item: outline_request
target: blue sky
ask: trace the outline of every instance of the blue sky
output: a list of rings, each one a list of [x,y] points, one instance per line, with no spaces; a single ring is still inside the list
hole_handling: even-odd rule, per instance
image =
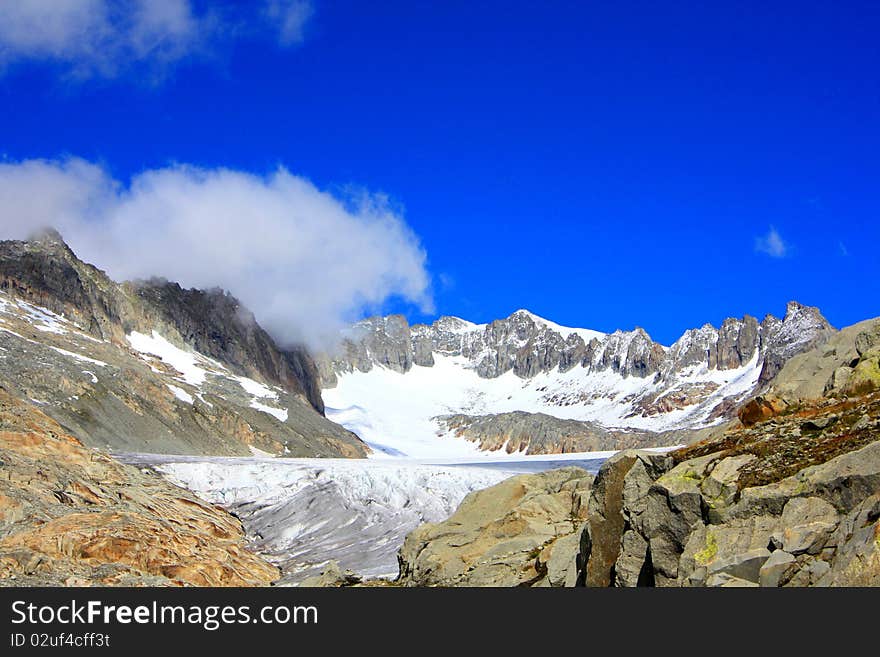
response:
[[[98,164],[123,186],[138,173],[179,163],[267,175],[280,166],[336,194],[360,188],[387,195],[426,252],[433,307],[391,298],[381,309],[405,311],[413,321],[450,313],[483,322],[524,307],[562,324],[609,330],[642,326],[656,339],[669,344],[686,328],[745,314],[783,313],[789,298],[818,306],[837,327],[877,315],[880,254],[880,6],[876,3],[790,3],[524,2],[288,2],[274,6],[194,3],[190,10],[223,26],[209,39],[148,55],[120,46],[98,64],[94,53],[15,47],[0,55],[0,152],[6,162],[74,157]]]

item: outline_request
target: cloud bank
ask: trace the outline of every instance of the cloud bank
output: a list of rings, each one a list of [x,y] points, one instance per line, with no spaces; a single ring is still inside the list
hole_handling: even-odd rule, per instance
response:
[[[764,236],[757,238],[755,242],[755,251],[776,258],[783,258],[789,253],[790,247],[783,239],[775,227],[770,226],[768,233]]]
[[[31,160],[0,165],[0,238],[24,239],[47,225],[57,228],[80,257],[105,269],[116,280],[162,276],[188,287],[224,287],[244,302],[273,336],[286,345],[302,342],[313,348],[328,348],[340,328],[365,312],[375,312],[386,299],[396,296],[418,305],[425,312],[433,312],[425,253],[414,233],[383,196],[366,193],[342,199],[281,168],[264,177],[233,170],[176,166],[142,172],[126,184],[113,178],[101,167],[78,158],[61,161]]]
[[[198,9],[193,0],[14,0],[0,2],[0,67],[21,60],[49,62],[64,65],[74,77],[113,77],[138,64],[158,72],[190,55],[207,52],[220,41],[270,33],[281,47],[299,45],[304,39],[306,25],[315,12],[311,0],[263,0],[258,6]]]

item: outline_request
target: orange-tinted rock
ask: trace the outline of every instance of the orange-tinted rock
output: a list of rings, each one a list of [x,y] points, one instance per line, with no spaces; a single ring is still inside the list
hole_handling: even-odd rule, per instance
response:
[[[3,476],[0,480],[0,585],[151,585],[252,586],[268,585],[279,576],[277,569],[246,549],[243,530],[237,518],[154,475],[120,463],[99,452],[84,447],[41,411],[16,400],[0,387],[0,458]]]
[[[767,420],[781,413],[787,406],[783,401],[777,398],[768,396],[758,396],[753,399],[742,406],[738,412],[738,416],[743,425],[750,426]]]

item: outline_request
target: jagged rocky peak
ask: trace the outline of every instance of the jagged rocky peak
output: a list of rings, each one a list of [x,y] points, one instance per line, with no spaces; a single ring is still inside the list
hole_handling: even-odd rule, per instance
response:
[[[761,323],[751,316],[725,319],[719,329],[708,323],[700,328],[688,330],[669,349],[654,341],[643,328],[606,334],[595,331],[562,327],[523,309],[488,324],[474,324],[456,317],[441,317],[430,325],[418,324],[410,327],[402,316],[374,317],[356,324],[335,355],[319,357],[324,386],[335,386],[336,373],[355,371],[368,372],[376,364],[405,374],[413,365],[431,367],[438,356],[463,357],[482,378],[494,378],[510,371],[524,379],[555,370],[564,373],[580,367],[592,372],[610,371],[625,377],[673,379],[682,372],[698,368],[709,370],[735,370],[761,362],[768,380],[790,356],[819,343],[834,331],[817,309],[790,302],[784,320],[769,316]]]
[[[0,242],[0,290],[64,316],[74,322],[96,338],[119,341],[123,339],[122,318],[134,312],[128,300],[119,293],[118,287],[103,271],[79,260],[56,230],[48,228],[33,235],[31,239],[23,241],[11,240]]]
[[[803,305],[795,301],[789,301],[783,321],[768,315],[761,324],[761,349],[764,356],[762,369],[759,382],[762,386],[769,383],[791,357],[820,345],[837,332],[822,315],[818,308]]]

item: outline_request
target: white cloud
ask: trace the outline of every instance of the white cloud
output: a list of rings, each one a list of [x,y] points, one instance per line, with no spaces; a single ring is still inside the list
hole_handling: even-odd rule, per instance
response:
[[[315,12],[311,0],[266,0],[266,16],[277,26],[279,43],[284,46],[296,45],[303,42],[306,25]]]
[[[16,61],[38,61],[59,64],[67,68],[73,76],[83,78],[93,76],[113,77],[135,66],[146,66],[154,73],[162,73],[168,66],[194,54],[205,53],[223,39],[261,36],[270,30],[281,46],[302,44],[306,24],[315,12],[310,0],[264,0],[261,10],[234,6],[197,10],[192,0],[33,0],[3,0],[0,4],[0,69]]]
[[[112,76],[134,63],[147,62],[154,66],[161,66],[179,60],[194,50],[210,30],[206,18],[195,16],[188,0],[130,0],[121,4],[105,0],[21,0],[16,2],[5,2],[0,5],[0,63],[8,63],[18,60],[50,61],[65,64],[75,76],[82,77],[93,75]]]
[[[364,311],[373,311],[394,294],[421,306],[424,312],[433,312],[425,254],[413,232],[382,196],[365,194],[357,198],[340,199],[316,188],[312,183],[282,168],[264,177],[238,171],[178,166],[141,172],[126,186],[92,163],[73,158],[65,161],[32,160],[0,165],[0,238],[23,239],[46,225],[58,228],[80,257],[103,268],[117,280],[161,275],[189,287],[221,286],[239,297],[276,338],[287,344],[302,341],[314,347],[328,344],[328,337]]]
[[[775,258],[783,258],[789,253],[790,249],[789,245],[785,242],[775,227],[770,226],[768,233],[765,236],[756,238],[755,243],[755,248],[756,252],[763,253]]]

